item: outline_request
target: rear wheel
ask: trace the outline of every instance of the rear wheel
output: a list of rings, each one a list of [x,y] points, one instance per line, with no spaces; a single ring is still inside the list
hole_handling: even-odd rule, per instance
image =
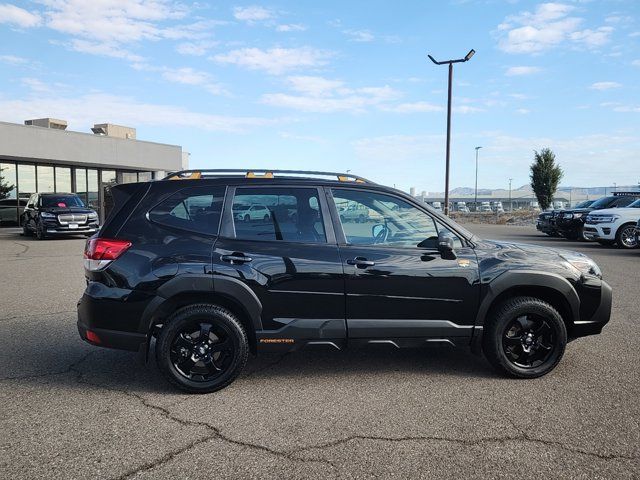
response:
[[[156,358],[159,369],[170,383],[182,390],[193,393],[207,393],[219,390],[230,384],[240,374],[246,363],[249,351],[247,335],[240,321],[229,311],[219,306],[208,304],[198,304],[185,307],[177,311],[168,319],[160,332],[156,345]]]
[[[567,341],[566,327],[561,316],[553,306],[539,299],[531,297],[517,297],[506,301],[497,308],[485,324],[483,336],[483,351],[490,363],[500,372],[519,378],[534,378],[544,375],[554,369],[563,356]]]
[[[638,244],[635,233],[635,223],[629,223],[621,226],[618,230],[616,234],[616,243],[619,248],[629,249],[636,248]]]

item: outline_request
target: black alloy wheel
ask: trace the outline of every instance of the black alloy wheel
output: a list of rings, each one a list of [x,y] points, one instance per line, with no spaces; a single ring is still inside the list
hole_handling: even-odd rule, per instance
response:
[[[550,304],[540,299],[532,297],[516,297],[507,300],[493,309],[485,322],[482,341],[484,354],[491,364],[502,373],[521,378],[535,378],[546,374],[555,368],[563,356],[567,341],[566,326],[560,313]]]
[[[45,240],[46,238],[46,233],[45,228],[42,222],[40,220],[36,225],[36,232],[35,232],[37,240]]]
[[[216,391],[228,385],[239,375],[247,361],[249,349],[247,336],[241,322],[233,313],[222,307],[210,304],[196,304],[181,308],[172,314],[165,322],[158,336],[155,349],[158,368],[171,384],[183,390],[193,393],[206,393]]]
[[[529,315],[523,315],[511,321],[507,326],[503,335],[502,342],[504,351],[508,359],[515,365],[522,368],[534,368],[544,363],[552,353],[555,342],[555,336],[553,330],[545,318],[534,314]]]
[[[220,324],[213,324],[211,319],[201,318],[185,324],[175,335],[171,344],[170,356],[175,369],[186,378],[198,382],[206,382],[220,375],[229,368],[235,352],[235,348],[231,333],[227,327]]]

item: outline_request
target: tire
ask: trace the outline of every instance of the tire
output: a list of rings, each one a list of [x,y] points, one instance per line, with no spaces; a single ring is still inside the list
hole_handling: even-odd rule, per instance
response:
[[[23,228],[22,236],[29,237],[33,235],[33,232],[32,232],[28,229],[26,224],[24,224],[22,228]]]
[[[556,309],[545,301],[531,297],[515,297],[504,302],[494,309],[485,323],[483,337],[483,351],[485,356],[495,369],[508,376],[520,378],[535,378],[545,375],[555,368],[563,356],[567,341],[567,332],[563,319]],[[541,321],[545,326],[540,327]],[[538,338],[534,332],[538,332]]]
[[[235,315],[220,306],[209,304],[195,304],[178,309],[168,318],[160,332],[156,343],[155,352],[158,368],[168,381],[177,388],[190,393],[210,393],[221,389],[232,383],[241,372],[247,361],[249,350],[247,335],[241,323]],[[200,339],[205,331],[208,332],[206,341]],[[191,333],[199,332],[194,339]],[[215,342],[211,340],[212,333],[215,338]]]
[[[268,216],[270,215],[264,215],[263,219],[264,221],[268,221],[270,217]]]
[[[637,247],[638,243],[636,239],[635,230],[635,223],[628,223],[622,225],[618,230],[616,234],[616,243],[618,248],[627,249],[632,249]]]
[[[340,220],[342,224],[346,223],[346,219],[342,214],[340,217]]]
[[[249,215],[245,215],[244,220],[245,223],[249,223],[250,221],[251,220]]]
[[[40,221],[36,225],[36,229],[35,234],[37,239],[40,240],[45,240],[47,237],[44,227]]]

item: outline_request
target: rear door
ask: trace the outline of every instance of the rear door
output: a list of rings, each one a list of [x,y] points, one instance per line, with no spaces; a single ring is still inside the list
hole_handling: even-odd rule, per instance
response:
[[[346,313],[349,338],[374,339],[396,343],[418,338],[440,341],[455,337],[467,337],[471,334],[479,299],[479,280],[477,260],[473,249],[435,217],[398,196],[357,188],[335,188],[330,192],[337,208],[335,212],[342,230],[338,235],[340,252],[345,271],[346,297]],[[443,228],[455,237],[455,255],[444,259],[437,249],[437,236]],[[353,208],[366,212],[364,221],[338,217],[337,212],[341,209]]]
[[[213,273],[237,280],[249,287],[261,304],[261,324],[257,332],[258,344],[261,348],[290,349],[309,343],[325,343],[341,347],[346,337],[343,270],[325,199],[318,188],[303,186],[235,186],[228,189],[221,232],[213,253]],[[250,205],[262,214],[248,217],[245,212],[239,209],[237,205]]]

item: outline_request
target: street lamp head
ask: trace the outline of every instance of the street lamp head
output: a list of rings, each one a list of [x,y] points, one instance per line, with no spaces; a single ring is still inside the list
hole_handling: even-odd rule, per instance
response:
[[[473,49],[471,49],[465,57],[465,61],[467,61],[471,59],[475,53],[475,50]]]
[[[484,147],[480,146],[478,146],[476,147],[475,148],[476,151]]]

